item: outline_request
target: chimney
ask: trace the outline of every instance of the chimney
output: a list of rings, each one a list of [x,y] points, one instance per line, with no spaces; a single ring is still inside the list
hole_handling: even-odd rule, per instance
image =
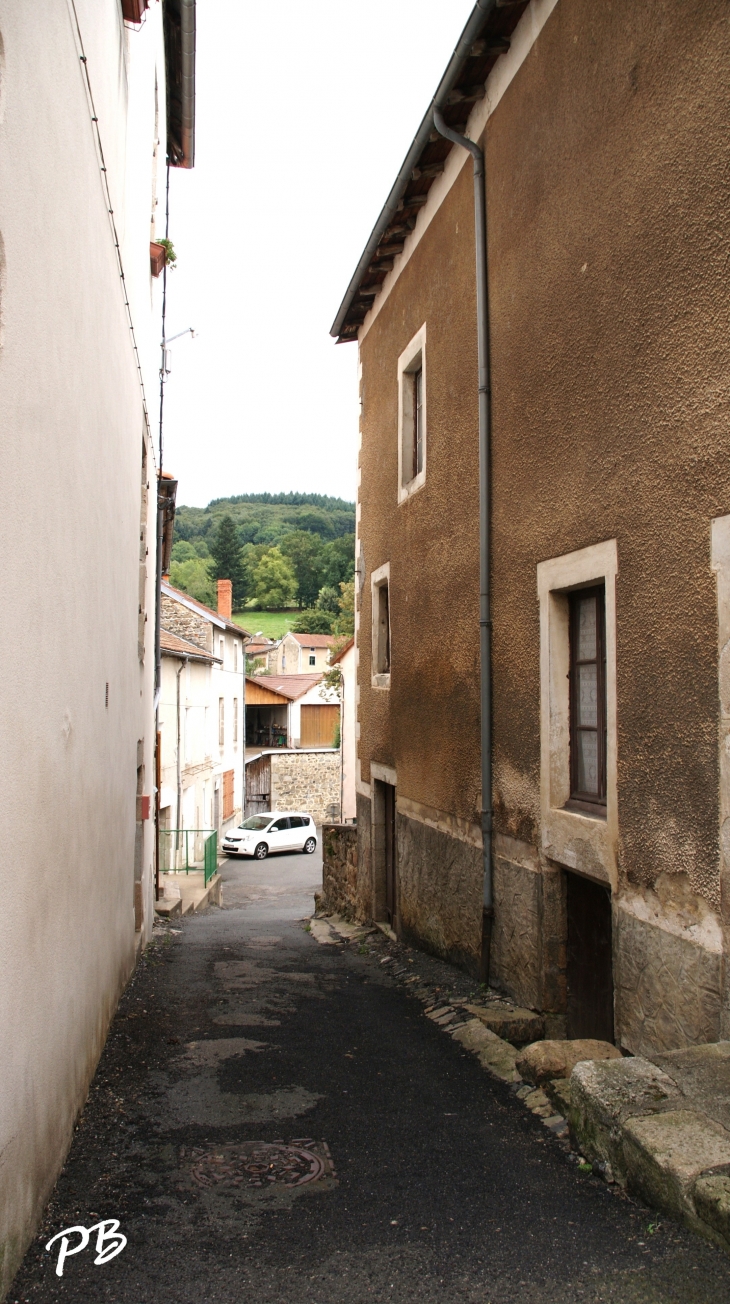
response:
[[[230,621],[232,618],[232,581],[228,579],[219,579],[217,582],[217,610],[219,615]]]

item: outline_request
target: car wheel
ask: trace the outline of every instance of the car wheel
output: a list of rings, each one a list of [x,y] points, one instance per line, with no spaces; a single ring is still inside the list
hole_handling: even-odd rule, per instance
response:
[[[310,854],[314,853],[317,844],[315,838],[311,837],[305,842],[303,849],[304,853]]]
[[[268,854],[268,847],[265,842],[261,842],[256,847],[254,853],[254,857],[259,860],[262,860],[266,858]]]

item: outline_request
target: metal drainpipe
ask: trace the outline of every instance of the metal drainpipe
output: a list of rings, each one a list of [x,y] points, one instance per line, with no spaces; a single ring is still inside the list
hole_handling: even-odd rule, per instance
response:
[[[480,673],[483,872],[483,908],[480,977],[482,982],[488,983],[493,915],[492,833],[493,829],[492,778],[492,706],[490,564],[490,375],[485,158],[482,149],[473,141],[448,127],[438,106],[434,105],[433,120],[436,130],[447,139],[471,152],[473,163],[475,222],[479,418],[479,488],[480,586]]]

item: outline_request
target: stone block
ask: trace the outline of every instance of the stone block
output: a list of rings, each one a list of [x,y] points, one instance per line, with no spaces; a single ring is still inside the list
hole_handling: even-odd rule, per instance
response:
[[[596,1060],[621,1059],[621,1052],[610,1043],[592,1039],[578,1039],[573,1041],[551,1040],[537,1041],[520,1052],[517,1058],[517,1067],[522,1077],[537,1086],[556,1078],[569,1078],[576,1064],[584,1060]]]
[[[494,859],[494,881],[495,919],[492,938],[491,967],[490,978],[523,1006],[538,1007],[541,1003],[541,977],[540,966],[541,944],[541,899],[542,885],[541,874],[534,869],[497,854]]]
[[[616,912],[615,981],[618,1030],[621,1045],[636,1055],[645,1055],[653,1059],[656,1053],[717,1040],[720,1032],[721,992],[721,953],[687,936],[681,936],[624,908],[620,901]]]
[[[541,1039],[544,1035],[544,1022],[542,1017],[532,1011],[518,1007],[508,1008],[467,1005],[466,1010],[481,1021],[499,1037],[516,1045],[521,1045]]]
[[[398,851],[398,907],[399,929],[402,939],[464,968],[477,976],[481,947],[482,864],[480,848],[398,811],[396,824]]]
[[[544,1084],[543,1090],[556,1110],[567,1119],[570,1109],[572,1090],[571,1083],[572,1079],[554,1079]]]
[[[570,1102],[567,1112],[572,1134],[579,1149],[590,1161],[609,1164],[613,1177],[622,1185],[626,1185],[627,1177],[623,1154],[623,1125],[629,1117],[682,1107],[686,1102],[676,1084],[660,1069],[643,1058],[580,1061],[574,1068],[570,1078]]]
[[[692,1195],[697,1180],[706,1170],[730,1165],[730,1134],[720,1125],[693,1110],[681,1109],[668,1112],[630,1118],[624,1123],[623,1156],[629,1189],[655,1207],[701,1230]]]
[[[701,1175],[695,1182],[692,1193],[692,1198],[697,1215],[719,1238],[724,1248],[730,1251],[730,1174],[725,1171]]]
[[[687,1097],[692,1099],[693,1106],[724,1126],[730,1133],[730,1041],[692,1046],[688,1048],[652,1056],[653,1062],[672,1078]]]
[[[501,1079],[508,1082],[519,1081],[519,1075],[515,1068],[516,1051],[511,1045],[486,1028],[480,1020],[475,1018],[460,1027],[452,1034],[453,1038],[469,1050],[475,1053],[483,1067]]]

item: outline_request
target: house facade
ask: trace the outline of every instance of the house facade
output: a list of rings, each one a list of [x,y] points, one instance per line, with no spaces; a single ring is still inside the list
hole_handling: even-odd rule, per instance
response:
[[[639,1054],[730,1036],[727,963],[730,916],[730,679],[730,463],[727,458],[730,352],[725,323],[725,258],[730,232],[726,193],[730,36],[724,0],[645,6],[584,0],[531,0],[531,4],[477,6],[436,98],[447,126],[484,149],[489,303],[488,382],[478,375],[474,184],[471,153],[436,130],[432,105],[351,284],[332,333],[359,342],[362,408],[357,515],[357,793],[361,912],[392,922],[402,937],[477,972],[483,945],[483,813],[493,807],[491,979],[524,1005],[546,1012],[548,1034],[604,1036]],[[479,386],[490,395],[488,576],[491,582],[491,802],[482,799]]]
[[[248,676],[246,683],[246,748],[263,749],[326,747],[339,746],[337,735],[340,724],[340,696],[336,688],[325,684],[321,673],[284,675]]]
[[[0,728],[3,736],[4,854],[0,873],[4,905],[0,925],[0,1293],[4,1297],[64,1160],[121,992],[152,929],[155,895],[153,818],[155,778],[154,680],[156,459],[150,418],[159,384],[161,285],[152,274],[150,243],[164,228],[165,161],[193,163],[170,148],[184,112],[189,140],[193,127],[191,61],[184,89],[167,114],[166,84],[179,76],[184,43],[168,42],[182,7],[194,21],[194,5],[187,0],[151,4],[144,23],[128,23],[120,0],[70,5],[64,0],[43,0],[35,6],[0,0],[1,99],[0,124],[0,395],[4,611],[23,614],[24,639],[7,641],[0,654]]]
[[[175,784],[163,781],[160,797],[161,829],[208,829],[221,833],[240,819],[243,808],[244,749],[245,656],[246,632],[231,621],[231,581],[218,581],[218,612],[211,609],[163,581],[161,618],[162,630],[163,690],[161,701],[163,764],[169,777],[174,766]],[[202,654],[196,661],[194,652]]]
[[[330,650],[337,640],[331,635],[294,633],[289,631],[279,642],[269,655],[268,664],[269,671],[276,674],[309,674],[325,672],[329,664]]]

